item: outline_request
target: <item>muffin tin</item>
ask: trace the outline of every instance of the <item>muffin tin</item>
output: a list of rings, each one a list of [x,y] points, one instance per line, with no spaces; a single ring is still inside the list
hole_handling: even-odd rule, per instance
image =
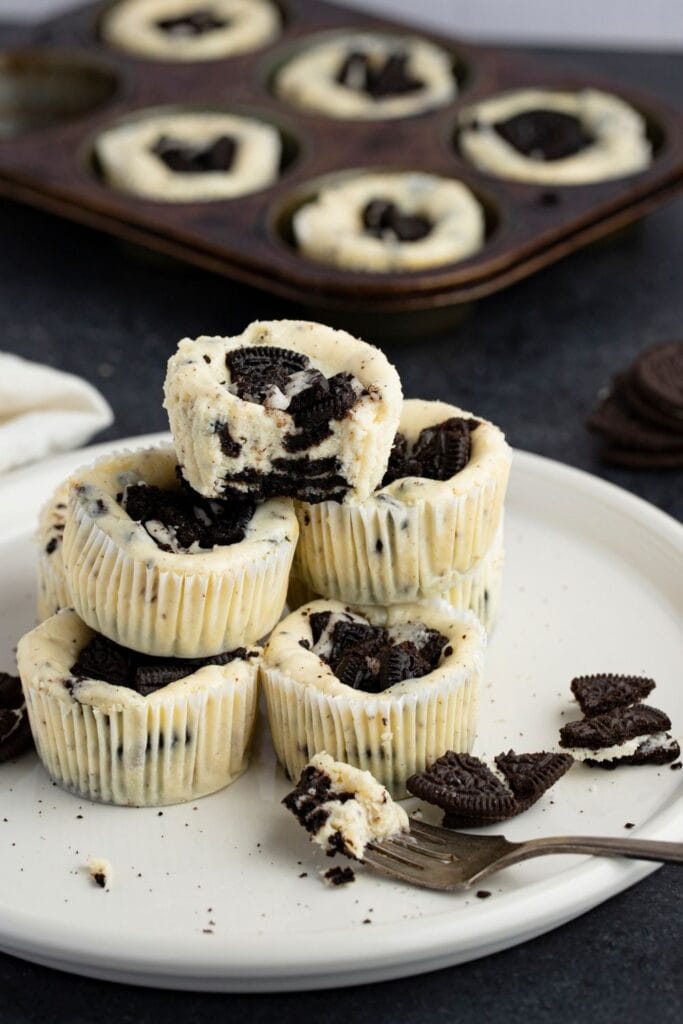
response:
[[[292,107],[273,94],[274,73],[293,53],[323,33],[365,30],[412,33],[416,30],[317,0],[282,0],[283,30],[278,40],[259,51],[223,60],[188,63],[147,61],[112,49],[99,38],[98,25],[107,4],[96,4],[16,35],[0,54],[0,192],[128,240],[267,290],[303,305],[365,313],[439,309],[486,296],[636,219],[671,197],[683,184],[683,116],[654,97],[646,98],[588,76],[572,79],[548,63],[423,32],[419,33],[451,51],[460,89],[456,102],[436,110],[398,120],[361,122],[332,119]],[[462,179],[482,201],[487,215],[487,240],[482,250],[463,262],[417,272],[373,274],[346,271],[311,261],[296,250],[291,233],[291,214],[326,182],[352,170],[420,170]],[[456,125],[459,109],[490,95],[527,84],[565,90],[590,85],[620,95],[645,115],[655,154],[651,167],[636,176],[592,185],[548,188],[500,180],[480,173],[458,154]],[[140,199],[114,190],[102,180],[92,153],[95,137],[114,122],[159,107],[219,109],[267,120],[279,129],[285,146],[280,178],[272,187],[233,200],[175,204]]]

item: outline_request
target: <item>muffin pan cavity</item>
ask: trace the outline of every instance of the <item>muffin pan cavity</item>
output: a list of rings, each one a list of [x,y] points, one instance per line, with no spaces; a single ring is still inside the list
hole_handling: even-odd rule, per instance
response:
[[[573,77],[550,62],[532,61],[526,55],[443,37],[317,0],[284,0],[278,33],[260,48],[223,59],[174,60],[147,59],[107,44],[100,29],[117,5],[88,6],[35,28],[27,27],[15,50],[0,56],[0,192],[164,253],[272,292],[320,313],[329,309],[376,324],[376,315],[443,310],[486,296],[637,219],[676,194],[683,185],[683,115],[656,98],[632,94],[613,83]],[[292,220],[297,211],[327,184],[366,167],[390,173],[410,171],[462,182],[483,205],[485,224],[484,245],[455,261],[427,266],[374,270],[342,267],[307,257],[295,247]],[[495,176],[477,168],[460,152],[457,129],[462,111],[504,93],[536,86],[558,93],[591,88],[615,95],[645,117],[653,161],[638,173],[588,184],[532,184]],[[279,174],[238,198],[197,193],[172,201],[141,196],[104,183],[93,155],[97,140],[111,127],[159,108],[223,112],[260,121],[277,129],[281,142]],[[423,40],[445,55],[456,86],[452,94],[425,109],[382,119],[339,117],[295,105],[277,93],[277,82],[288,66],[320,42],[350,35],[374,35]],[[200,0],[187,0],[187,12],[206,5]]]
[[[39,132],[70,122],[94,111],[106,104],[117,93],[118,81],[116,74],[86,55],[25,49],[0,51],[0,140],[8,140],[33,132]]]

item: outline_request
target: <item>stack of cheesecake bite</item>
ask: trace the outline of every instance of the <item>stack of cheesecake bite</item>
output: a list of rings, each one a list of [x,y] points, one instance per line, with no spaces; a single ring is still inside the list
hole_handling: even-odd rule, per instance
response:
[[[63,483],[41,514],[38,607],[42,623],[19,642],[18,663],[37,750],[53,780],[84,797],[118,804],[157,805],[194,799],[230,784],[246,769],[261,679],[276,755],[291,779],[319,752],[369,771],[397,797],[406,795],[405,780],[448,750],[468,751],[474,740],[477,692],[486,640],[494,619],[503,563],[503,507],[511,454],[499,429],[443,402],[403,401],[398,374],[380,351],[342,331],[300,320],[253,323],[239,337],[184,339],[169,362],[164,392],[174,445],[106,456]],[[280,621],[288,591],[291,614]],[[255,645],[270,634],[264,650]]]

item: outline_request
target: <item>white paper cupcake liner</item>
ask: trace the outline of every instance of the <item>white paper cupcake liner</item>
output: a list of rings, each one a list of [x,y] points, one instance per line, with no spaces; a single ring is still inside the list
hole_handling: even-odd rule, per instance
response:
[[[501,524],[491,549],[472,570],[466,573],[458,575],[450,589],[436,595],[416,601],[419,605],[445,601],[456,609],[473,612],[481,622],[487,632],[491,634],[496,622],[502,588],[505,559],[503,541],[503,529]],[[287,604],[290,609],[294,610],[307,603],[325,596],[314,592],[307,584],[292,573],[290,577],[287,598]],[[386,606],[353,605],[363,615],[372,608]]]
[[[339,504],[331,501],[313,505],[295,502],[301,532],[292,572],[315,593],[356,605],[389,605],[414,602],[458,587],[459,576],[472,570],[491,548],[502,519],[511,458],[510,450],[499,430],[483,421],[474,433],[471,463],[449,481],[433,481],[420,478],[400,479],[361,503]],[[405,401],[401,429],[409,416],[418,420],[413,435],[429,423],[464,414],[458,409],[439,402]]]
[[[178,803],[199,798],[229,785],[246,769],[257,706],[257,658],[234,661],[225,666],[209,666],[144,698],[125,688],[94,681],[77,682],[71,691],[64,683],[69,652],[64,649],[63,638],[77,636],[81,645],[91,633],[69,610],[48,620],[19,642],[18,661],[30,722],[40,759],[53,780],[66,789],[89,800],[120,805],[153,806]]]
[[[38,529],[35,537],[38,548],[38,554],[36,570],[37,576],[36,608],[38,619],[42,621],[63,608],[70,606],[70,597],[65,575],[62,552],[62,537],[65,525],[69,488],[68,481],[64,481],[56,490],[40,511]]]
[[[289,502],[282,498],[259,506],[252,519],[254,533],[237,544],[194,554],[161,551],[141,527],[126,517],[104,487],[90,487],[86,499],[73,486],[63,544],[65,573],[72,606],[89,626],[126,647],[149,654],[185,658],[207,656],[254,643],[268,633],[277,622],[285,603],[287,583],[298,528]],[[126,467],[161,458],[175,460],[172,452],[151,451],[111,457]],[[81,472],[79,479],[91,480],[94,473],[108,471],[109,466],[96,467]],[[106,512],[98,511],[98,504],[104,500]]]
[[[378,695],[353,690],[336,680],[330,669],[309,651],[297,656],[294,649],[284,663],[268,644],[260,669],[276,756],[289,777],[294,781],[314,754],[325,751],[335,759],[369,771],[398,799],[407,796],[406,779],[423,769],[448,750],[469,751],[475,740],[478,685],[483,665],[485,633],[472,614],[411,606],[408,616],[388,609],[388,621],[424,621],[438,629],[450,623],[448,635],[454,638],[455,653],[428,676],[396,685]],[[295,614],[282,622],[275,632],[291,629],[291,645],[298,645],[300,637]],[[316,612],[340,606],[326,600],[306,606]],[[456,637],[468,637],[460,642],[461,658]]]

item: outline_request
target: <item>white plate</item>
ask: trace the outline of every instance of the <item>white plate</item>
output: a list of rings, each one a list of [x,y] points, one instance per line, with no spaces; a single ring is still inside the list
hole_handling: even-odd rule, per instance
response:
[[[486,886],[492,897],[436,894],[397,885],[359,869],[357,883],[334,891],[324,886],[317,873],[330,865],[278,802],[289,787],[275,764],[263,722],[251,770],[231,788],[194,804],[163,809],[123,809],[82,803],[51,785],[35,755],[0,768],[0,947],[10,953],[58,968],[107,979],[180,988],[232,991],[302,989],[374,981],[426,971],[487,955],[556,927],[644,877],[654,866],[639,862],[554,856],[532,861],[496,876]],[[555,743],[559,726],[577,713],[567,699],[572,675],[604,670],[653,675],[658,685],[653,703],[666,709],[679,729],[683,720],[681,609],[683,605],[683,528],[651,506],[593,477],[532,455],[517,452],[508,502],[506,579],[502,615],[491,644],[480,710],[479,752],[540,749]],[[504,827],[512,839],[549,834],[623,834],[626,821],[637,823],[633,834],[664,839],[683,839],[682,773],[655,767],[600,771],[577,766],[533,809]],[[105,445],[15,473],[0,484],[0,668],[13,669],[13,648],[19,635],[34,623],[33,552],[29,536],[38,506],[72,467],[107,449]],[[108,858],[116,875],[110,892],[92,884],[85,867],[89,854]]]

